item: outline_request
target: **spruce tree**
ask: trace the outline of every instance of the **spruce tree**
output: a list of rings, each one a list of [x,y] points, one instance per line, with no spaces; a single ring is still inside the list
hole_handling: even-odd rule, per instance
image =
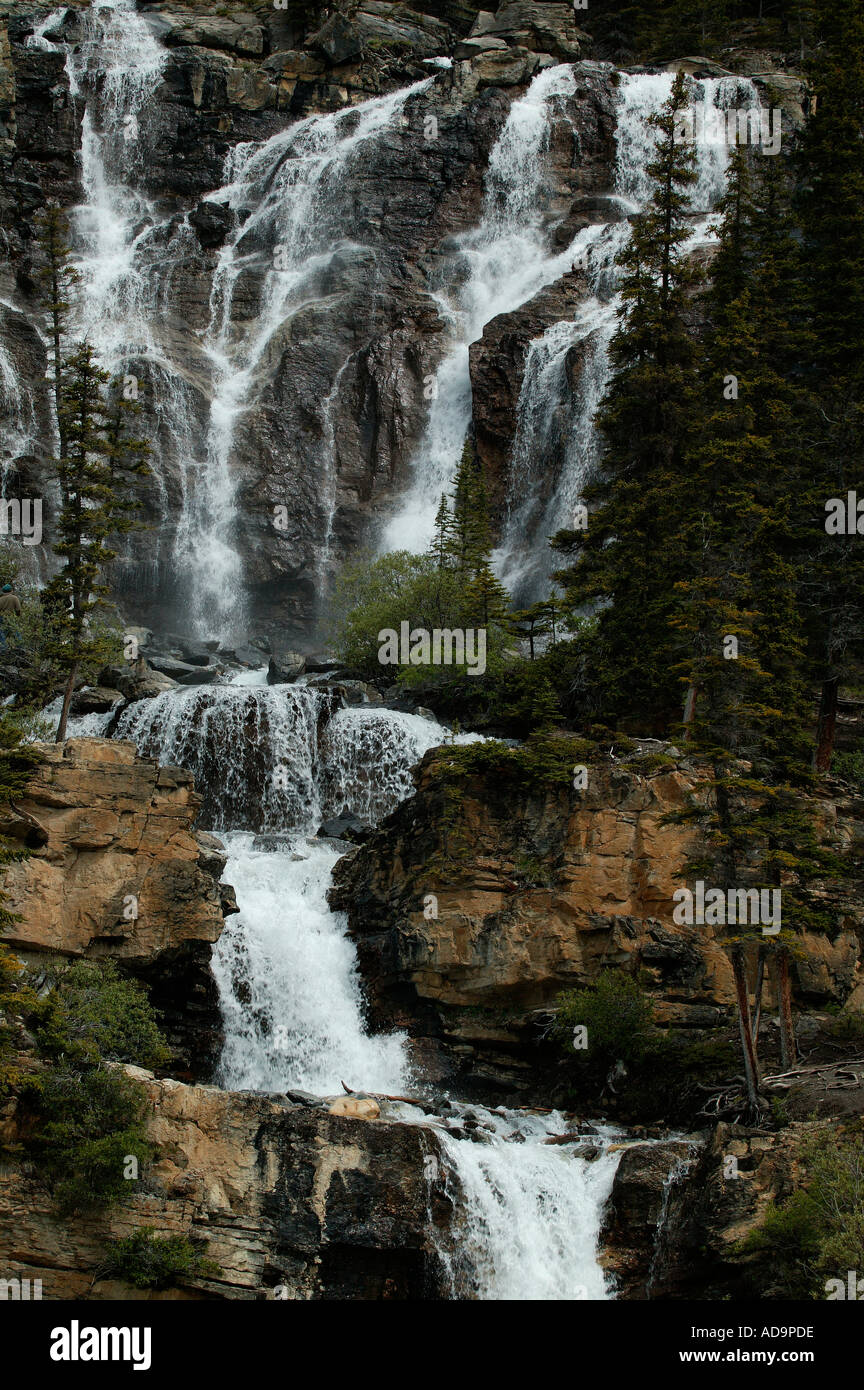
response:
[[[864,12],[858,0],[820,0],[816,22],[818,41],[808,73],[811,86],[810,115],[803,134],[799,159],[799,210],[803,232],[803,261],[813,332],[809,382],[817,404],[808,470],[804,477],[801,504],[809,523],[809,560],[802,578],[804,600],[810,616],[809,631],[813,675],[821,690],[816,765],[821,772],[831,766],[839,685],[864,657],[864,546],[860,535],[826,533],[826,504],[831,498],[845,499],[851,491],[864,498],[864,137]]]
[[[112,397],[106,389],[111,376],[98,366],[92,348],[84,342],[64,362],[60,398],[60,433],[66,448],[55,461],[62,498],[54,550],[65,562],[43,591],[43,600],[52,639],[54,660],[65,676],[65,687],[56,739],[63,742],[71,699],[81,665],[99,658],[105,641],[91,624],[105,592],[104,574],[115,553],[109,541],[137,525],[133,485],[136,478],[147,473],[146,444],[126,435],[125,418],[134,405],[117,392]]]
[[[657,132],[656,155],[648,167],[654,190],[645,211],[633,219],[631,239],[617,259],[623,270],[621,315],[610,353],[615,372],[598,418],[606,442],[602,481],[586,490],[590,518],[586,534],[562,532],[552,542],[561,554],[573,556],[573,564],[556,575],[572,608],[602,603],[593,657],[605,723],[630,713],[669,719],[679,700],[674,668],[678,645],[670,622],[675,582],[688,574],[688,558],[679,538],[686,451],[693,427],[693,384],[696,347],[690,312],[692,291],[701,276],[685,250],[689,235],[690,189],[696,178],[693,146],[675,139],[681,113],[690,103],[690,84],[680,73],[661,112],[650,118]]]
[[[91,345],[80,342],[71,352],[67,345],[68,294],[78,277],[71,265],[66,218],[57,205],[49,204],[41,217],[40,242],[44,265],[40,273],[52,347],[51,368],[59,448],[54,462],[62,502],[57,522],[55,550],[65,563],[42,592],[49,652],[65,683],[56,737],[61,742],[65,737],[69,706],[81,665],[110,655],[103,638],[96,630],[92,619],[105,591],[104,572],[115,555],[108,541],[136,525],[134,482],[149,471],[146,462],[148,446],[128,433],[129,417],[141,409],[135,400],[127,400],[117,385],[109,392],[110,375],[99,367]]]

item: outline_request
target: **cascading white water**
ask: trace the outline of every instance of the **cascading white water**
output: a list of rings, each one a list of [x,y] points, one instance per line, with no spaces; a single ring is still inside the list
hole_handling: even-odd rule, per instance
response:
[[[546,1142],[567,1132],[567,1123],[557,1111],[544,1116],[527,1111],[491,1111],[478,1107],[465,1107],[456,1124],[460,1127],[468,1113],[480,1122],[473,1139],[458,1138],[448,1129],[439,1130],[442,1145],[459,1183],[454,1197],[464,1205],[463,1218],[455,1236],[439,1236],[439,1246],[453,1297],[487,1300],[601,1300],[611,1297],[610,1287],[596,1258],[603,1207],[610,1193],[621,1154],[608,1148],[615,1131],[603,1126],[589,1142],[597,1148],[592,1162],[574,1154],[570,1146]]]
[[[240,561],[223,540],[234,522],[236,482],[231,465],[237,423],[253,398],[263,358],[292,315],[315,295],[315,280],[325,272],[335,254],[360,235],[351,190],[351,173],[373,142],[397,122],[407,102],[432,84],[432,77],[396,92],[329,115],[308,117],[260,144],[241,144],[231,149],[225,165],[225,184],[209,200],[249,213],[221,251],[212,286],[209,323],[202,346],[212,368],[212,390],[206,442],[206,462],[200,486],[185,510],[178,545],[188,551],[193,583],[193,606],[198,625],[218,635],[237,625]],[[247,290],[250,279],[257,292],[259,308],[254,316],[235,322],[232,312],[239,287]],[[334,478],[329,477],[320,545],[326,549],[332,523]],[[324,406],[323,432],[343,368],[341,363]]]
[[[78,18],[82,34],[66,46],[70,94],[83,104],[81,166],[84,199],[73,215],[74,259],[83,286],[73,305],[74,333],[91,341],[102,365],[115,376],[140,375],[156,437],[150,464],[167,534],[173,537],[171,554],[162,554],[159,535],[152,569],[171,569],[191,627],[200,636],[228,639],[243,632],[245,616],[242,547],[237,535],[236,472],[233,454],[238,424],[254,400],[267,354],[275,337],[299,306],[315,295],[314,283],[338,251],[362,239],[350,176],[379,138],[400,121],[405,104],[435,81],[432,76],[399,91],[329,115],[309,117],[259,144],[236,145],[228,154],[223,185],[209,197],[243,214],[218,258],[211,289],[209,322],[199,340],[176,320],[175,279],[199,250],[188,220],[166,216],[144,190],[158,132],[149,116],[169,53],[133,0],[95,0]],[[66,17],[65,6],[37,25],[28,42],[35,48],[55,49],[50,38]],[[322,510],[321,550],[328,545],[335,507],[335,479],[330,476]],[[257,299],[257,312],[233,314],[238,288]],[[343,363],[335,366],[333,385],[336,389]]]
[[[319,1094],[339,1094],[343,1080],[349,1087],[391,1094],[405,1092],[409,1071],[404,1038],[400,1035],[370,1036],[366,1028],[354,947],[346,935],[344,918],[330,911],[325,895],[338,849],[297,836],[278,849],[256,850],[252,835],[234,832],[223,837],[229,856],[224,876],[235,888],[241,913],[229,919],[212,956],[212,967],[220,992],[226,1038],[218,1077],[226,1087],[274,1092],[297,1088]]]
[[[435,720],[384,709],[361,707],[341,711],[329,722],[322,741],[323,779],[326,807],[334,814],[346,808],[363,820],[375,824],[413,791],[412,769],[425,753],[445,741],[445,732]],[[457,743],[478,741],[479,735],[458,735]]]
[[[325,696],[307,688],[290,686],[250,687],[233,685],[173,691],[130,705],[119,720],[115,737],[134,739],[141,754],[191,770],[202,801],[201,822],[213,829],[283,830],[310,825],[321,808],[317,778],[318,722],[325,712]]]
[[[626,220],[594,229],[587,260],[592,292],[573,320],[556,323],[530,345],[526,360],[510,464],[509,509],[499,550],[495,558],[497,572],[518,603],[527,604],[547,595],[555,559],[545,540],[558,530],[572,526],[575,508],[600,459],[601,442],[593,421],[607,389],[610,371],[609,346],[616,326],[619,303],[615,259],[630,233]],[[621,74],[616,139],[615,189],[612,201],[632,214],[643,209],[653,189],[648,169],[655,152],[656,132],[649,119],[670,96],[674,75],[666,74]],[[695,143],[697,180],[690,193],[695,215],[690,244],[694,246],[711,239],[716,221],[713,211],[724,191],[729,153],[724,143]],[[693,103],[724,110],[759,106],[758,92],[750,79],[720,78],[694,83]],[[568,369],[570,353],[581,345],[582,357],[575,390]]]
[[[77,312],[107,365],[119,372],[143,361],[165,430],[180,458],[181,521],[176,531],[175,564],[188,581],[189,604],[200,632],[223,636],[242,616],[242,567],[237,549],[234,456],[242,417],[253,402],[283,327],[310,296],[333,257],[360,239],[347,189],[353,167],[400,118],[406,102],[428,82],[334,115],[304,120],[260,145],[239,146],[228,156],[223,187],[210,197],[237,212],[237,226],[217,259],[207,328],[195,352],[195,390],[160,334],[172,272],[193,244],[189,223],[165,220],[139,188],[148,146],[147,108],[165,56],[131,0],[95,0],[81,44],[69,53],[70,87],[85,104],[82,164],[86,199],[76,218],[78,262],[88,287]],[[355,955],[341,916],[330,911],[325,896],[338,847],[311,837],[323,817],[346,810],[376,823],[411,791],[411,767],[447,733],[432,721],[368,707],[339,711],[327,720],[327,695],[310,687],[267,687],[257,672],[226,686],[183,689],[128,708],[115,735],[135,739],[142,753],[192,769],[202,801],[202,823],[223,832],[240,913],[230,918],[213,957],[226,1029],[220,1079],[228,1086],[273,1091],[295,1088],[331,1095],[344,1081],[353,1088],[401,1094],[412,1082],[405,1038],[367,1034]],[[451,330],[451,349],[440,366],[428,431],[416,457],[416,485],[391,533],[394,544],[425,544],[440,492],[452,476],[470,420],[469,347],[495,315],[518,307],[571,268],[582,249],[595,248],[595,311],[543,336],[528,363],[518,462],[527,481],[534,466],[528,436],[545,428],[544,401],[563,394],[567,353],[583,339],[595,354],[611,328],[610,295],[600,290],[624,228],[584,230],[565,251],[551,253],[545,236],[546,150],[552,116],[576,86],[570,66],[547,69],[514,104],[490,159],[482,220],[448,262],[461,286],[441,284],[438,302]],[[543,1143],[567,1127],[562,1117],[472,1109],[487,1142],[465,1136],[466,1106],[454,1128],[435,1121],[459,1211],[460,1248],[440,1246],[455,1297],[552,1299],[609,1296],[595,1257],[599,1227],[617,1159],[606,1151],[593,1165],[566,1146]],[[331,414],[345,363],[333,362],[331,389],[321,408],[326,473],[321,525],[322,552],[329,546],[335,507],[335,443]],[[592,444],[576,437],[594,411],[587,389],[562,426],[582,467]],[[566,504],[576,501],[581,474],[568,464]],[[157,479],[166,507],[172,483],[157,463]],[[621,184],[620,195],[635,203],[639,187]],[[605,381],[603,358],[597,356],[596,381]],[[102,729],[111,716],[87,716]],[[47,22],[33,39],[46,44]]]
[[[412,1074],[407,1040],[401,1035],[371,1036],[365,1026],[362,988],[344,917],[328,908],[326,893],[339,848],[332,842],[311,837],[323,815],[347,811],[376,823],[412,792],[411,770],[426,751],[448,738],[446,730],[429,718],[367,706],[337,710],[318,737],[326,696],[306,686],[264,687],[260,671],[230,685],[171,692],[128,708],[114,737],[132,737],[143,754],[191,768],[204,801],[203,823],[221,829],[229,858],[224,877],[235,889],[240,912],[227,920],[211,962],[221,998],[225,1038],[218,1080],[230,1088],[339,1094],[341,1087],[400,1095],[421,1084]],[[408,1123],[430,1124],[440,1138],[450,1194],[460,1213],[454,1233],[436,1238],[452,1298],[591,1299],[610,1296],[596,1257],[600,1220],[618,1159],[606,1151],[611,1131],[597,1138],[603,1152],[593,1164],[564,1146],[544,1143],[568,1128],[562,1117],[450,1104],[449,1119],[428,1120],[411,1107],[395,1113]]]
[[[479,226],[459,238],[455,254],[447,257],[447,270],[457,286],[444,285],[436,296],[441,313],[450,330],[451,346],[438,368],[428,423],[413,465],[414,483],[385,531],[384,549],[423,550],[430,540],[440,496],[451,484],[471,419],[470,345],[481,337],[484,327],[499,314],[513,311],[573,267],[584,239],[577,238],[565,251],[550,253],[545,235],[543,209],[548,196],[545,154],[549,141],[551,117],[565,97],[577,89],[572,67],[560,64],[539,73],[524,96],[514,102],[490,157],[485,182],[484,208]]]
[[[327,714],[327,695],[306,686],[270,686],[238,683],[173,692],[132,705],[121,717],[114,737],[134,739],[141,754],[191,769],[202,800],[202,824],[223,832],[230,859],[224,875],[236,890],[241,913],[229,919],[212,959],[224,1013],[226,1039],[221,1074],[226,1086],[276,1091],[297,1087],[323,1093],[338,1091],[342,1080],[353,1087],[392,1092],[404,1090],[408,1073],[407,1051],[401,1036],[370,1037],[366,1031],[354,949],[346,935],[344,917],[330,911],[325,897],[338,849],[326,841],[310,839],[324,816],[346,810],[375,821],[393,809],[411,790],[411,769],[425,751],[443,741],[447,732],[428,718],[366,707],[335,711],[319,740],[319,724]],[[356,775],[365,760],[375,780]],[[266,832],[257,843],[252,830]]]

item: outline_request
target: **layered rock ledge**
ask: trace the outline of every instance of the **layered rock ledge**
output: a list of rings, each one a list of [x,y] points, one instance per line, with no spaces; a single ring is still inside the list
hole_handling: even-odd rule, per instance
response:
[[[234,1093],[155,1078],[148,1071],[125,1069],[147,1092],[147,1137],[156,1147],[155,1159],[138,1181],[130,1181],[128,1199],[109,1211],[59,1221],[48,1194],[37,1179],[14,1165],[0,1169],[0,1267],[7,1278],[42,1279],[44,1300],[73,1299],[417,1299],[436,1296],[440,1270],[429,1232],[448,1219],[449,1203],[435,1182],[426,1178],[428,1155],[436,1152],[432,1131],[392,1121],[354,1119],[328,1113],[326,1105],[286,1097]],[[110,1239],[129,1235],[142,1226],[204,1242],[203,1255],[217,1268],[210,1275],[160,1293],[143,1291],[98,1275]],[[14,1140],[14,1118],[0,1119],[0,1141]]]
[[[237,910],[232,890],[218,882],[226,861],[220,841],[193,828],[200,803],[189,772],[137,756],[134,744],[100,739],[69,739],[65,744],[41,745],[42,759],[24,791],[0,822],[0,832],[28,849],[28,857],[8,868],[3,885],[9,908],[18,918],[2,939],[18,956],[39,969],[52,956],[114,959],[150,986],[154,1004],[162,1011],[167,1034],[196,1076],[209,1075],[219,1046],[218,1000],[210,968],[211,947],[222,931],[225,913]]]

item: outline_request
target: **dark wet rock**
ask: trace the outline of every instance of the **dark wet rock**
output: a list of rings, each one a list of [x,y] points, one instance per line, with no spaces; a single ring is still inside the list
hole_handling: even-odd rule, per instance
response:
[[[223,669],[220,665],[204,666],[187,662],[168,656],[150,654],[147,659],[154,670],[170,677],[181,685],[213,684],[223,673]]]
[[[284,649],[275,653],[270,657],[267,674],[267,684],[272,685],[292,683],[303,674],[306,668],[305,658],[300,653]]]
[[[71,713],[75,715],[83,715],[91,713],[106,713],[124,701],[124,696],[119,690],[101,686],[90,686],[74,692],[70,705]]]
[[[317,832],[318,836],[335,839],[350,840],[355,836],[367,834],[372,828],[368,823],[346,809],[341,815],[327,819],[320,825]]]

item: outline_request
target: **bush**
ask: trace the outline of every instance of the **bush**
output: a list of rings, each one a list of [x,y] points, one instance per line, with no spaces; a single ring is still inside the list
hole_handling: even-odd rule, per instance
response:
[[[611,971],[604,971],[593,987],[561,994],[553,1032],[569,1056],[595,1073],[605,1074],[609,1067],[619,1060],[629,1066],[637,1064],[644,1058],[654,1035],[651,1004],[636,981],[632,977]],[[587,1049],[574,1049],[573,1038],[576,1025],[583,1025],[587,1031]]]
[[[96,1278],[116,1278],[141,1289],[164,1289],[178,1283],[218,1272],[218,1267],[212,1262],[204,1259],[201,1251],[205,1242],[178,1235],[163,1237],[157,1236],[152,1228],[139,1228],[130,1236],[111,1241],[105,1258],[96,1271]]]
[[[374,559],[364,558],[346,567],[336,581],[328,607],[328,638],[338,659],[369,680],[385,677],[405,685],[448,684],[463,680],[473,685],[482,676],[468,676],[466,666],[383,666],[379,660],[379,632],[388,628],[399,634],[403,621],[409,623],[409,630],[462,629],[487,626],[487,672],[500,667],[507,638],[501,625],[479,623],[472,617],[466,578],[453,570],[439,567],[433,556],[397,551]]]
[[[807,1173],[807,1186],[798,1188],[783,1205],[770,1205],[760,1227],[752,1231],[744,1243],[744,1250],[768,1255],[777,1281],[777,1297],[820,1299],[826,1296],[826,1279],[839,1278],[845,1282],[847,1270],[864,1271],[864,1126],[860,1119],[843,1129],[823,1129],[811,1136],[802,1148],[802,1161]]]
[[[572,786],[575,765],[586,763],[598,754],[596,745],[588,740],[537,731],[522,746],[512,747],[501,741],[492,739],[458,746],[445,745],[435,754],[433,768],[435,775],[445,784],[456,785],[478,775],[488,781],[490,789],[516,787],[541,791],[550,786]]]
[[[132,1156],[140,1167],[150,1159],[151,1151],[143,1133],[144,1100],[139,1086],[120,1071],[97,1066],[81,1071],[69,1066],[50,1066],[40,1077],[30,1094],[35,1107],[38,1126],[28,1142],[28,1150],[51,1188],[59,1211],[65,1215],[113,1203],[126,1191],[125,1167],[128,1158]]]
[[[38,1044],[46,1054],[79,1063],[124,1062],[148,1068],[159,1067],[171,1059],[171,1051],[159,1029],[145,990],[138,982],[121,976],[112,961],[99,966],[78,961],[61,976],[51,996],[45,1018],[37,1033]]]
[[[139,1168],[151,1157],[143,1126],[145,1104],[141,1087],[111,1063],[130,1063],[151,1067],[167,1061],[171,1054],[156,1023],[154,1014],[142,986],[121,976],[112,961],[101,966],[79,961],[62,974],[47,1000],[31,1014],[30,1022],[37,1020],[36,1041],[48,1065],[25,1083],[24,1092],[33,1112],[34,1125],[26,1147],[50,1187],[61,1213],[82,1211],[118,1200],[127,1191],[126,1160],[134,1157]]]
[[[847,753],[835,752],[832,759],[831,768],[831,773],[835,776],[851,783],[860,792],[864,793],[864,749],[857,749],[853,752]]]

